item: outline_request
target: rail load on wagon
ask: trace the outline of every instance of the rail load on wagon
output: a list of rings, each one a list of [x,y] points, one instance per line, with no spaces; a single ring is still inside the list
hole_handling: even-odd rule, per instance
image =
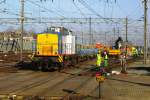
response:
[[[123,42],[122,38],[121,37],[117,37],[119,38],[115,41],[115,45],[109,48],[109,55],[112,56],[118,57],[121,53],[121,50],[120,50],[122,46]]]
[[[124,41],[123,41],[121,37],[117,37],[119,38],[115,41],[115,45],[109,48],[109,56],[116,57],[118,58],[121,54],[125,54],[126,56],[126,58],[134,57],[136,55],[137,57],[138,53],[138,49],[137,48],[139,47],[135,47],[132,43]]]
[[[85,46],[81,44],[77,44],[77,40],[75,35],[73,35],[73,32],[63,27],[50,27],[46,32],[37,34],[36,39],[36,48],[34,57],[37,58],[38,58],[38,69],[45,70],[50,69],[55,67],[56,68],[60,69],[63,67],[70,65],[74,65],[81,61],[93,58],[96,56],[98,50],[97,49],[92,47],[93,46]]]

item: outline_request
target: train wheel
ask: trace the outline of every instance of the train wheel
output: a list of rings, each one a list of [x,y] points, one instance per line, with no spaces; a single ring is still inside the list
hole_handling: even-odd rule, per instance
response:
[[[36,68],[40,71],[42,70],[42,66],[41,65]]]
[[[59,73],[64,67],[64,64],[63,63],[59,63],[58,65],[58,69]]]
[[[68,66],[68,62],[66,61],[64,61],[63,65],[63,69],[64,68]]]
[[[72,59],[71,64],[73,67],[77,64],[77,63],[76,59]]]
[[[40,62],[38,67],[36,68],[40,71],[43,71],[44,69],[44,63],[42,62]]]
[[[50,71],[51,69],[50,62],[46,60],[45,59],[43,66],[43,71]]]

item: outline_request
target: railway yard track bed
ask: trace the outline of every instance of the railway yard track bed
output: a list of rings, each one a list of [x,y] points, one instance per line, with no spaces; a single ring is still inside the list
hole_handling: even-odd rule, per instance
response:
[[[55,97],[60,99],[65,98],[72,96],[72,98],[78,97],[79,99],[80,100],[81,98],[87,100],[85,99],[93,100],[98,98],[98,83],[95,78],[95,75],[94,77],[96,71],[93,71],[95,60],[91,60],[93,61],[87,61],[83,63],[81,63],[73,67],[73,66],[61,70],[60,72],[56,71],[46,72],[27,70],[19,70],[18,69],[16,73],[0,73],[0,98],[4,95],[12,95],[14,94],[18,96],[29,97],[33,96],[34,97],[38,96],[41,97],[50,98],[50,97],[54,99]],[[113,100],[119,100],[122,96],[128,99],[135,98],[142,98],[138,95],[148,96],[148,95],[150,91],[149,85],[150,87],[149,80],[150,80],[148,76],[142,76],[130,73],[126,75],[123,74],[119,75],[113,75],[108,77],[102,85],[102,98],[105,100],[109,100],[111,96]],[[117,68],[117,64],[112,65],[114,66],[113,70],[118,70],[121,68]],[[133,61],[129,61],[129,66],[133,67],[132,62]],[[28,99],[31,100],[35,100],[33,99]],[[131,94],[129,93],[132,92]],[[45,99],[48,100],[50,99]]]

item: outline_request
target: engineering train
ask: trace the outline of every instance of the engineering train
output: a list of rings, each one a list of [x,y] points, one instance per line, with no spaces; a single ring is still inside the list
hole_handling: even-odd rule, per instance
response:
[[[131,43],[123,41],[124,40],[120,37],[117,37],[119,38],[115,41],[115,45],[114,46],[109,48],[109,56],[113,57],[117,57],[118,59],[119,55],[120,55],[124,53],[126,53],[126,56],[129,57],[135,57],[139,55],[142,55],[142,48],[141,48],[137,46],[135,46]]]
[[[77,40],[75,35],[73,35],[73,32],[68,29],[67,29],[63,27],[49,27],[46,32],[37,34],[36,37],[35,41],[36,47],[35,45],[34,61],[32,62],[36,62],[36,67],[40,70],[48,70],[52,68],[56,68],[60,70],[61,69],[66,66],[73,65],[74,65],[80,62],[90,59],[95,58],[97,53],[98,53],[98,49],[93,46],[89,45],[87,45],[77,44]],[[37,65],[38,62],[38,67]]]

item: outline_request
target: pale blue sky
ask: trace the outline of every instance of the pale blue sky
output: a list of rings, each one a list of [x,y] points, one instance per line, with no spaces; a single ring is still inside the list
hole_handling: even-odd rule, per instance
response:
[[[88,6],[94,10],[100,15],[104,17],[116,17],[118,18],[128,16],[131,18],[137,18],[141,17],[143,13],[143,9],[142,0],[116,0],[116,2],[115,4],[115,0],[108,0],[109,1],[107,4],[107,0],[75,0],[73,4],[73,0],[53,0],[53,3],[52,0],[46,0],[46,2],[40,2],[40,0],[25,0],[25,8],[26,16],[39,17],[37,16],[52,17],[60,17],[60,15],[62,15],[66,17],[83,17],[79,10],[76,8],[78,7],[86,16],[86,17],[90,16],[94,17],[98,17],[97,16],[82,5],[83,3],[79,1],[84,1]],[[19,0],[6,0],[6,3],[2,3],[0,7],[1,10],[6,9],[11,12],[18,14],[19,12]],[[18,17],[10,14],[0,13],[1,17],[8,17],[9,14],[9,16],[10,17]],[[50,11],[51,9],[53,12]],[[2,0],[0,0],[0,1],[4,1]],[[77,5],[77,7],[75,6],[76,5]],[[44,9],[45,8],[47,9]],[[48,10],[49,9],[49,12]]]
[[[138,38],[142,39],[143,29],[142,30],[143,24],[144,23],[137,21],[137,20],[143,17],[143,7],[142,0],[116,0],[116,3],[115,0],[52,0],[47,0],[44,2],[45,0],[25,0],[25,17],[28,18],[52,18],[61,18],[65,17],[66,18],[90,18],[88,17],[97,18],[124,18],[127,16],[129,19],[129,32],[131,39],[138,33],[140,35],[135,38],[139,39]],[[20,0],[6,0],[6,2],[5,3],[1,3],[4,0],[0,0],[0,13],[0,18],[19,18],[19,14],[20,10],[19,11],[20,5]],[[117,31],[118,27],[120,32],[123,36],[124,32],[124,22],[122,22],[122,24],[106,24],[101,23],[97,24],[92,24],[92,31],[104,33],[110,31],[112,31],[112,28],[115,27]],[[46,27],[51,25],[55,25],[59,26],[61,24],[50,24],[52,23],[46,24],[42,24],[38,23],[36,24],[25,24],[25,29],[28,30],[33,30],[37,32],[39,32],[43,31]],[[88,28],[88,24],[81,25],[79,24],[68,24],[66,23],[62,25],[69,28],[70,28],[77,32],[83,30],[84,30],[86,34],[89,29]],[[19,25],[18,24],[14,24],[2,23],[2,21],[0,21],[0,30],[2,31],[6,30],[10,28],[14,29],[19,27]],[[148,9],[148,15],[150,15],[150,11]],[[149,7],[150,3],[148,3]]]

